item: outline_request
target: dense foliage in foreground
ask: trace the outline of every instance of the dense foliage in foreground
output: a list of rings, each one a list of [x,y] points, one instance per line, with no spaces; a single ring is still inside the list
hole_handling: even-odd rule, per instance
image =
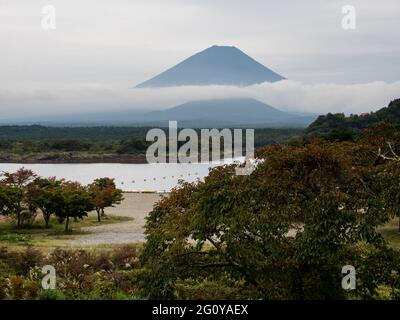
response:
[[[29,247],[23,251],[11,251],[4,247],[0,247],[0,299],[40,299],[44,300],[75,299],[83,300],[88,299],[117,299],[121,300],[138,298],[139,291],[135,282],[135,275],[138,269],[138,248],[134,246],[126,246],[117,249],[112,252],[103,252],[97,253],[92,251],[56,249],[48,254],[44,254],[39,250]],[[56,289],[44,290],[42,286],[42,266],[50,265],[54,267],[56,272]]]
[[[400,253],[391,249],[377,230],[381,226],[400,213],[400,159],[397,155],[399,150],[400,132],[393,125],[383,124],[366,132],[363,138],[355,143],[314,140],[299,146],[270,146],[258,152],[259,164],[250,176],[236,176],[233,165],[213,169],[205,181],[192,184],[183,184],[156,205],[147,222],[147,240],[141,259],[144,269],[142,276],[147,297],[153,299],[179,298],[180,287],[210,286],[221,289],[208,297],[263,299],[314,299],[377,298],[380,291],[384,290],[387,298],[398,299],[400,291]],[[342,287],[342,267],[348,265],[355,266],[357,276],[356,290],[345,291]]]

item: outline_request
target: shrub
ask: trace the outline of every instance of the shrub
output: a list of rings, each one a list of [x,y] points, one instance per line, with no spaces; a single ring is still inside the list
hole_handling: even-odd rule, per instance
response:
[[[44,258],[42,252],[30,246],[28,246],[23,252],[15,254],[13,260],[12,258],[11,262],[15,271],[18,275],[21,275],[26,276],[32,268],[41,266]]]
[[[25,281],[24,287],[26,299],[32,300],[37,299],[40,289],[41,289],[37,281],[27,281],[26,283]]]
[[[134,246],[130,245],[126,245],[121,247],[120,247],[115,250],[112,256],[112,260],[117,268],[127,269],[134,268],[138,268],[139,266],[139,250],[138,246],[134,245]]]
[[[238,282],[227,279],[223,279],[218,281],[209,279],[198,280],[192,279],[185,280],[177,280],[175,287],[175,298],[181,300],[216,300],[214,299],[223,300],[248,299],[254,296],[254,291],[247,290],[243,283]]]
[[[56,289],[51,289],[49,290],[42,290],[38,296],[39,300],[65,300],[65,296],[64,295],[60,290]]]
[[[10,284],[11,294],[12,298],[16,300],[20,300],[24,299],[25,295],[24,281],[23,277],[17,276],[16,277],[12,277],[10,280]]]
[[[8,279],[7,279],[0,277],[0,300],[4,300],[8,298],[9,296],[9,283]]]

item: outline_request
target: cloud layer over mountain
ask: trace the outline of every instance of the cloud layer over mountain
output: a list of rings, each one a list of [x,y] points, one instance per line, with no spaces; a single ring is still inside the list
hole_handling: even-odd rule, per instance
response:
[[[254,98],[284,111],[312,112],[322,114],[329,112],[362,113],[376,110],[386,105],[391,100],[399,97],[400,89],[400,81],[392,83],[376,82],[349,85],[341,84],[305,84],[288,80],[274,83],[267,83],[245,87],[223,86],[208,86],[198,87],[194,86],[153,89],[140,89],[124,88],[95,84],[91,85],[57,86],[50,87],[45,90],[38,86],[23,91],[10,88],[0,88],[0,110],[3,119],[17,117],[22,115],[33,116],[52,114],[61,114],[85,112],[95,112],[117,110],[149,110],[166,109],[190,101],[211,99],[244,97],[249,98]]]
[[[0,118],[32,115],[131,109],[148,109],[167,108],[192,100],[232,97],[249,97],[258,99],[277,108],[324,113],[328,111],[361,112],[377,109],[399,95],[400,42],[398,29],[400,10],[397,0],[366,1],[354,0],[350,3],[357,9],[357,29],[345,31],[341,26],[343,1],[297,0],[268,1],[264,0],[170,0],[88,0],[84,1],[74,0],[0,0],[0,41],[1,45],[0,74]],[[236,46],[261,63],[292,80],[243,88],[230,87],[172,88],[158,91],[130,89],[135,84],[140,83],[198,51],[215,44]],[[57,17],[57,29],[45,31],[41,27],[42,7],[49,4],[55,6]]]

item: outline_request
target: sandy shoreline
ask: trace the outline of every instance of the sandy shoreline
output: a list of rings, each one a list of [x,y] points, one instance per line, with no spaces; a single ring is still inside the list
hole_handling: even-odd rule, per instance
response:
[[[111,244],[121,244],[142,242],[145,241],[144,230],[145,218],[152,209],[154,204],[163,196],[161,194],[153,193],[124,193],[124,199],[122,203],[114,208],[106,208],[106,214],[110,215],[126,216],[135,219],[131,221],[94,227],[85,228],[82,230],[90,232],[90,234],[82,236],[77,239],[72,240],[67,244],[81,246]]]

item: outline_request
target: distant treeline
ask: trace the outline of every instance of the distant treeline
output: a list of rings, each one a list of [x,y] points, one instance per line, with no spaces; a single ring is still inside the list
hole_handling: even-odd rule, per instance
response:
[[[48,141],[59,140],[104,141],[102,142],[131,139],[135,139],[145,141],[146,133],[153,128],[147,127],[114,127],[110,126],[92,127],[50,127],[39,125],[25,125],[21,126],[15,125],[10,126],[0,126],[0,141]],[[303,129],[256,129],[255,132],[257,143],[262,144],[268,144],[272,142],[282,142],[294,136],[302,134]],[[169,128],[165,128],[166,132]],[[194,130],[199,131],[199,129]]]
[[[145,140],[146,132],[152,128],[138,127],[114,127],[110,126],[98,127],[50,127],[39,125],[14,125],[10,126],[0,126],[0,140],[4,141],[5,140],[17,141],[26,140],[72,140],[76,139],[83,140],[89,140],[98,141],[100,138],[102,141],[109,140],[113,140],[135,138]]]
[[[6,162],[19,161],[58,161],[62,162],[97,161],[143,161],[136,158],[144,155],[151,142],[146,142],[146,134],[152,128],[134,127],[47,127],[39,125],[29,126],[0,126],[0,161]],[[299,129],[255,129],[255,148],[277,143],[285,143],[292,139],[303,136],[303,130]],[[168,127],[164,131],[168,133]]]

